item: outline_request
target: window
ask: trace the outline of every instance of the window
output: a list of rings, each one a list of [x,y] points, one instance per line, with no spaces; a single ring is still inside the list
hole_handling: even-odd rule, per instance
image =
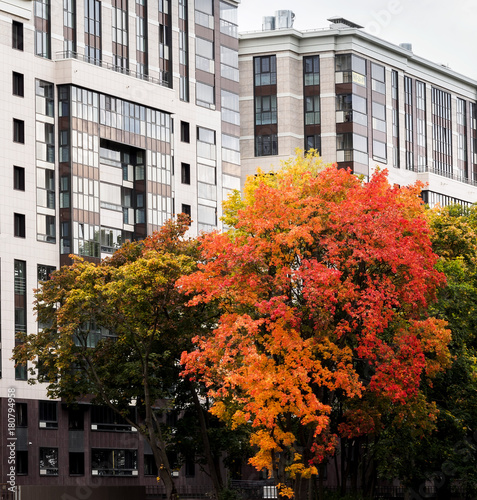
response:
[[[14,313],[14,320],[15,334],[18,332],[27,332],[26,307],[26,261],[14,260],[14,302],[15,306]],[[16,364],[15,369],[15,379],[26,381],[27,379],[27,363]],[[20,345],[17,337],[15,340],[15,345]]]
[[[384,66],[379,65],[372,63],[371,66],[372,86],[372,90],[380,93],[384,95],[386,91],[385,84],[385,70]]]
[[[221,76],[223,77],[237,82],[239,81],[238,58],[238,51],[224,46],[220,46]]]
[[[13,95],[19,96],[22,97],[24,96],[24,75],[20,73],[14,72],[12,72],[12,91]]]
[[[40,475],[58,476],[58,448],[40,448],[39,460],[40,466]]]
[[[335,67],[336,73],[340,73],[342,75],[336,77],[336,83],[355,83],[366,87],[366,60],[355,55],[349,54],[338,54],[335,59]]]
[[[269,56],[254,57],[254,64],[255,86],[272,85],[276,84],[277,75],[276,68],[276,55],[271,55]]]
[[[55,209],[55,174],[54,170],[39,168],[37,168],[37,205],[40,206]]]
[[[25,238],[26,234],[25,227],[25,215],[16,213],[14,215],[14,236],[17,237]]]
[[[131,431],[132,429],[130,424],[126,422],[127,421],[107,406],[92,406],[91,411],[91,430],[116,431]],[[135,408],[131,407],[130,410],[130,418],[135,419]]]
[[[217,222],[217,209],[214,207],[202,205],[198,204],[198,220],[199,228],[204,230],[211,229],[216,226]]]
[[[307,151],[311,149],[315,149],[319,154],[321,151],[321,139],[320,135],[313,134],[315,135],[308,135],[306,136],[305,145],[305,150]]]
[[[58,428],[57,403],[49,401],[39,401],[39,428],[47,428],[54,429]]]
[[[240,125],[239,100],[239,95],[235,93],[227,91],[223,89],[221,91],[221,110],[222,120],[226,122],[231,123],[235,125]]]
[[[144,457],[144,475],[147,476],[149,475],[157,477],[158,473],[157,465],[155,461],[154,456],[149,454],[145,454]]]
[[[180,123],[181,141],[181,142],[190,143],[190,126],[188,122],[181,121]]]
[[[28,425],[28,414],[27,410],[28,408],[27,403],[16,403],[15,406],[15,411],[16,427],[27,427]]]
[[[137,450],[117,449],[92,449],[91,453],[92,475],[111,476],[138,476],[137,457]]]
[[[320,81],[319,64],[319,56],[308,56],[303,58],[304,68],[304,85],[306,86],[315,85],[319,85]]]
[[[17,119],[13,119],[13,141],[17,143],[24,143],[24,121]]]
[[[85,470],[84,463],[84,452],[69,452],[69,475],[75,476],[84,475]]]
[[[255,125],[277,124],[277,95],[271,95],[269,96],[255,96]]]
[[[101,54],[101,2],[98,0],[89,0],[84,3],[85,9],[85,16],[84,20],[85,30],[85,57],[88,62],[95,64],[100,64],[102,55]]]
[[[13,20],[12,25],[12,48],[22,51],[23,51],[23,24],[19,22]]]
[[[68,407],[68,426],[69,430],[84,430],[84,412],[81,406],[76,407]]]
[[[40,264],[38,264],[37,269],[37,278],[39,283],[43,281],[47,281],[51,278],[51,274],[57,269],[53,266],[49,266]]]
[[[311,125],[320,124],[320,96],[305,96],[305,125]]]
[[[16,453],[16,474],[19,475],[28,475],[28,451],[24,450],[17,450]]]
[[[15,380],[27,381],[28,377],[27,370],[27,366],[24,362],[20,364],[16,364],[15,367]]]
[[[373,156],[385,161],[387,157],[386,144],[382,142],[377,140],[373,140]]]
[[[257,136],[255,139],[255,156],[261,156],[278,155],[278,140],[276,134],[271,134],[269,135]]]
[[[228,3],[224,1],[220,1],[220,32],[232,37],[237,38],[237,26],[238,22],[237,13],[237,7]]]
[[[35,54],[42,57],[51,58],[51,47],[50,24],[51,9],[50,0],[35,0],[34,4],[35,26]]]
[[[181,208],[181,212],[191,217],[191,205],[186,204],[182,204]]]
[[[195,0],[195,20],[197,24],[213,29],[214,25],[213,12],[213,0]]]
[[[214,109],[215,103],[214,86],[210,85],[197,81],[196,84],[196,104],[207,108]]]
[[[190,164],[185,163],[181,163],[181,183],[184,184],[190,185]]]
[[[37,97],[37,113],[45,114],[47,116],[54,117],[54,87],[53,83],[48,82],[37,79],[35,92]],[[53,125],[50,126],[53,128]]]
[[[14,189],[16,190],[25,191],[25,171],[24,167],[14,166]]]
[[[63,25],[64,27],[63,32],[64,36],[63,49],[66,57],[71,57],[75,55],[76,51],[76,0],[63,0]]]
[[[203,71],[208,72],[214,72],[214,45],[212,41],[197,37],[196,40],[196,68]]]
[[[50,243],[56,243],[56,221],[55,216],[46,215],[42,214],[37,214],[37,241],[44,241]]]

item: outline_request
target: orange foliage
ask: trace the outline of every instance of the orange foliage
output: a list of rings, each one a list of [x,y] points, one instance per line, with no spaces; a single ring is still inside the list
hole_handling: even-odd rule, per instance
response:
[[[331,430],[331,409],[338,400],[345,408],[348,402],[364,401],[370,394],[392,405],[405,406],[418,398],[422,376],[432,376],[449,363],[448,336],[444,323],[427,317],[426,311],[444,277],[433,268],[437,258],[432,252],[428,227],[418,195],[420,187],[400,188],[388,185],[386,172],[378,172],[366,183],[344,170],[331,166],[319,172],[307,170],[307,158],[300,158],[272,176],[258,176],[249,182],[246,200],[235,201],[228,219],[235,221],[235,229],[226,234],[203,235],[201,245],[203,262],[199,271],[180,280],[180,286],[195,296],[190,303],[213,302],[221,309],[220,319],[213,335],[195,338],[196,350],[182,355],[185,372],[204,381],[216,403],[214,413],[238,426],[250,422],[253,427],[252,442],[257,452],[250,462],[258,469],[279,470],[278,462],[286,457],[288,467],[295,463],[294,471],[302,471],[333,453],[338,438]],[[338,428],[341,435],[349,437],[377,431],[379,416],[364,409],[351,418],[345,413]],[[299,467],[294,461],[295,451],[303,445],[299,428],[312,435]]]

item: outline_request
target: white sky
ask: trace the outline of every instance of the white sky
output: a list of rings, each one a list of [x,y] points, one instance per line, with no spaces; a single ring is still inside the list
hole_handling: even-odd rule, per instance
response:
[[[330,23],[326,19],[335,16],[340,16],[363,26],[368,32],[392,43],[398,44],[405,42],[412,43],[414,54],[440,64],[448,65],[453,70],[477,81],[477,29],[475,24],[477,16],[477,0],[333,0],[329,1],[309,0],[241,0],[238,12],[239,32],[261,30],[262,16],[274,16],[276,10],[292,10],[295,14],[294,29],[303,30],[328,27]]]

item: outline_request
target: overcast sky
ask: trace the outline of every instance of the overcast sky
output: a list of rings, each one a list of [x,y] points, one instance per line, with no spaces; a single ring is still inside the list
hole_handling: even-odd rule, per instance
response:
[[[301,30],[329,27],[328,17],[340,16],[363,26],[370,33],[390,42],[398,44],[405,42],[412,43],[414,54],[440,64],[445,64],[455,71],[471,78],[477,81],[477,30],[475,26],[477,15],[477,0],[333,0],[329,1],[309,0],[242,0],[239,9],[239,32],[261,30],[262,17],[274,15],[276,10],[285,9],[292,10],[295,14],[294,28]]]

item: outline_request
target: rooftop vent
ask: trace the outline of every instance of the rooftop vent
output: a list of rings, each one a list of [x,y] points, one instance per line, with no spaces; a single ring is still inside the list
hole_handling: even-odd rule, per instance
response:
[[[412,44],[410,43],[400,43],[399,46],[404,49],[412,52]]]
[[[274,30],[275,28],[275,17],[273,16],[267,16],[262,18],[262,29],[263,31]]]
[[[332,29],[336,29],[353,28],[361,29],[364,27],[344,18],[339,16],[335,16],[328,19],[329,22],[331,22],[330,28]]]
[[[263,31],[279,29],[283,29],[292,28],[295,16],[295,14],[290,10],[279,10],[275,12],[275,16],[266,16],[262,18],[262,29]]]
[[[277,29],[288,28],[292,28],[295,16],[295,14],[290,10],[279,10],[275,12],[276,28]]]

